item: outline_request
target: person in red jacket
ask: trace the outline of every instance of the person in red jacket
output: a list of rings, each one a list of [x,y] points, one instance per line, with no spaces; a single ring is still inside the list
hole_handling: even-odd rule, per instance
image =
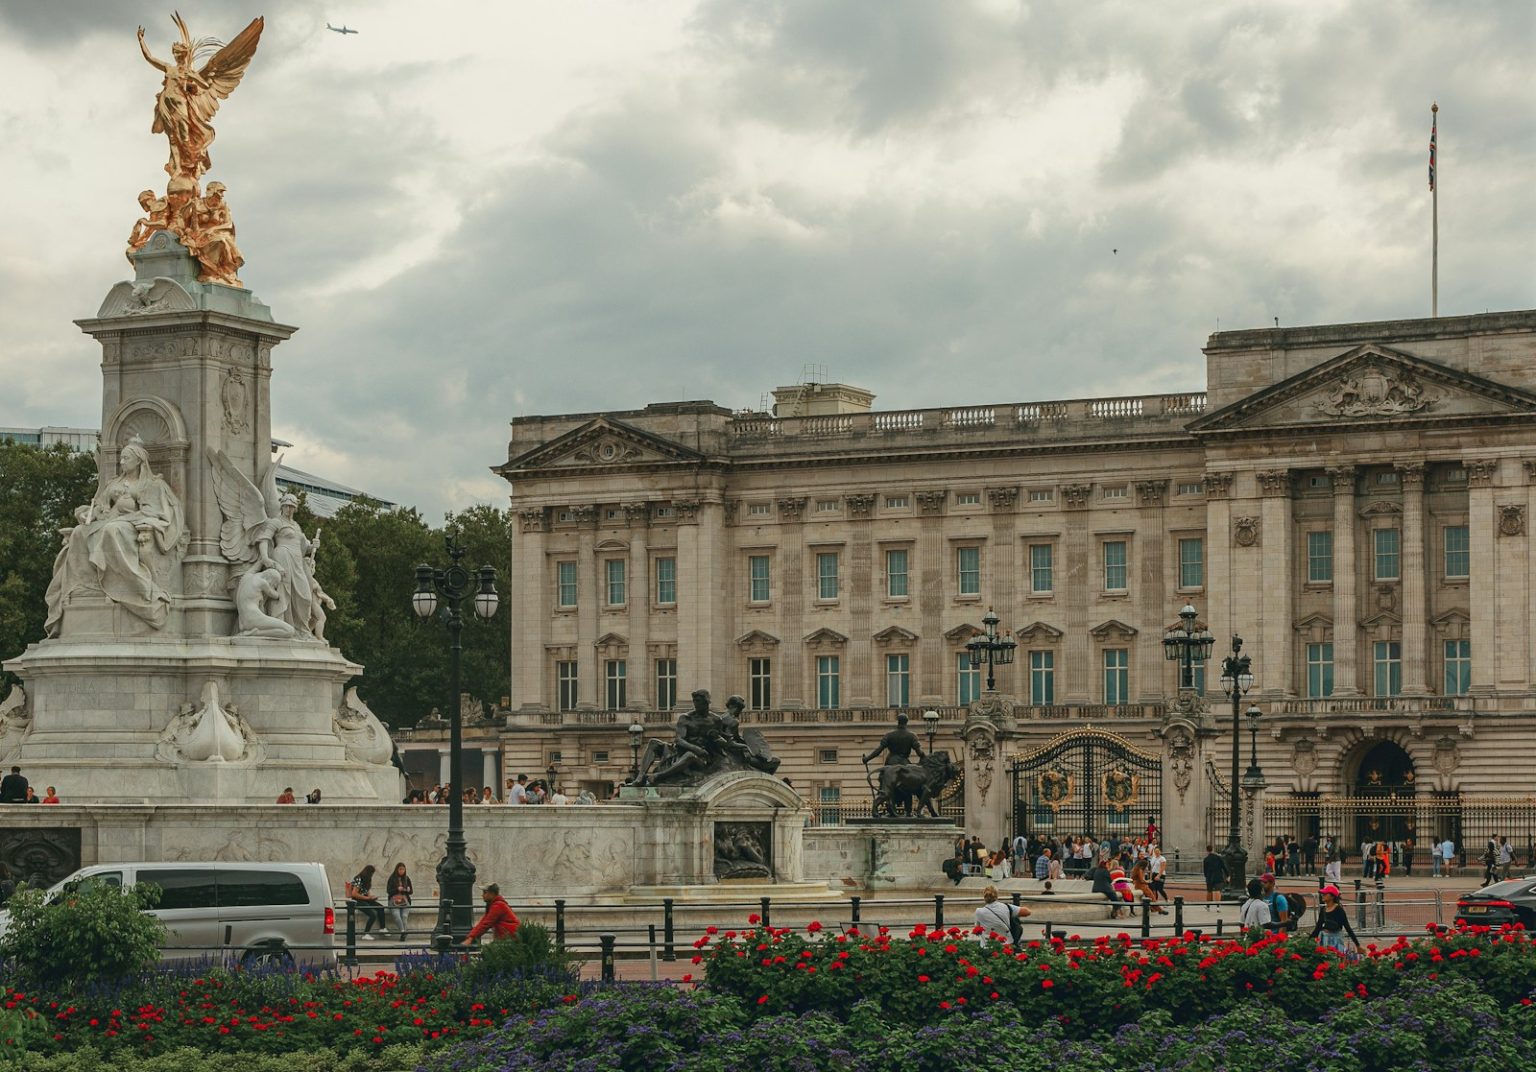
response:
[[[519,920],[506,901],[500,894],[498,884],[486,884],[482,889],[482,897],[486,905],[486,910],[479,923],[475,925],[461,944],[472,945],[484,934],[490,931],[494,940],[513,937],[519,926]]]

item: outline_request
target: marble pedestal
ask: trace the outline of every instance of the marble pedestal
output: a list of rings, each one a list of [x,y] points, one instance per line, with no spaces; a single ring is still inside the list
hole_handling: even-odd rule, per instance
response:
[[[51,640],[35,645],[5,665],[24,678],[31,716],[29,729],[7,761],[21,766],[34,786],[55,785],[66,800],[104,802],[271,803],[286,786],[300,795],[319,787],[325,800],[340,803],[397,803],[404,792],[399,771],[388,763],[360,762],[334,729],[346,682],[361,669],[326,644],[246,638],[165,639],[138,637],[130,639]],[[189,759],[182,746],[212,694],[230,731],[227,755]]]

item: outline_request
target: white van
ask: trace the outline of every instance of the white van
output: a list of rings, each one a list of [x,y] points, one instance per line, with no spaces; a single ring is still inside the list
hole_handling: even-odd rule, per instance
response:
[[[149,882],[162,889],[161,901],[150,911],[166,925],[162,959],[237,958],[243,966],[262,961],[313,963],[334,967],[335,913],[324,865],[317,863],[140,862],[97,865],[81,869],[48,890],[49,899],[82,884],[101,883],[122,888]]]

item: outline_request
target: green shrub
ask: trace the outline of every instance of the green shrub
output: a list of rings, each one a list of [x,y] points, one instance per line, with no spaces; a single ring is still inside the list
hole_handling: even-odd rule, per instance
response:
[[[42,982],[76,991],[121,979],[158,963],[164,932],[163,924],[145,911],[159,901],[160,889],[145,883],[126,890],[100,883],[84,883],[48,902],[44,890],[20,889],[8,901],[9,925],[0,939],[0,958],[20,982]]]
[[[491,942],[482,947],[480,955],[471,962],[464,974],[464,983],[472,988],[496,977],[537,977],[574,982],[579,976],[581,962],[555,943],[547,928],[537,923],[523,923],[512,937]]]

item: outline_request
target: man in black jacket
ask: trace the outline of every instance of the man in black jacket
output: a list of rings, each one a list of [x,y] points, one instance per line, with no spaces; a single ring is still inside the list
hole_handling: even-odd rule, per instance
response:
[[[25,800],[29,782],[21,773],[19,766],[13,766],[9,774],[0,779],[0,803],[20,803]]]
[[[1203,871],[1205,879],[1207,895],[1207,902],[1213,902],[1220,899],[1221,891],[1226,881],[1227,874],[1225,864],[1221,856],[1215,852],[1213,846],[1207,846],[1207,853],[1203,862]]]

